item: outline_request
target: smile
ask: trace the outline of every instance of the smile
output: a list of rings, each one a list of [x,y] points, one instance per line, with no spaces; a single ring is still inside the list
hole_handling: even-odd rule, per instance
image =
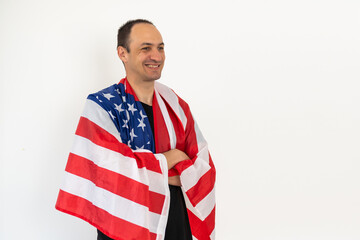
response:
[[[160,67],[160,65],[146,64],[144,65],[150,68],[156,68]]]

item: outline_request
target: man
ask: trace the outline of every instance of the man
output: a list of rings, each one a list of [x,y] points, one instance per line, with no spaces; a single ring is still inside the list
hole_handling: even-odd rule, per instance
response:
[[[137,19],[126,23],[118,30],[118,55],[125,67],[126,77],[117,84],[89,96],[77,129],[75,143],[68,160],[65,179],[60,191],[56,207],[59,210],[81,218],[98,228],[98,239],[166,239],[170,240],[203,239],[214,239],[215,230],[215,202],[214,195],[215,169],[208,151],[207,145],[191,114],[188,105],[170,89],[155,81],[160,78],[165,59],[164,43],[160,33],[152,23],[146,20]]]

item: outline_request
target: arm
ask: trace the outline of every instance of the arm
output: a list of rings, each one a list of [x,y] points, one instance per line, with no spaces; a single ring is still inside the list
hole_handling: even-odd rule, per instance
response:
[[[176,164],[182,161],[189,159],[189,157],[185,153],[180,150],[176,149],[174,149],[163,153],[164,156],[166,157],[168,165],[168,169],[169,169],[173,168]],[[181,186],[180,176],[178,175],[170,177],[168,179],[170,185],[179,186]]]
[[[203,220],[207,219],[212,222],[214,221],[215,203],[215,182],[216,174],[215,167],[210,156],[207,143],[193,117],[187,104],[180,99],[180,104],[187,118],[185,131],[186,137],[186,145],[184,151],[189,157],[189,159],[180,162],[174,166],[178,173],[179,173],[183,190],[184,190],[189,201],[194,208],[192,211],[199,219]]]
[[[177,149],[173,149],[163,153],[167,160],[168,168],[169,169],[173,168],[175,165],[182,161],[189,159],[189,157],[182,151]]]

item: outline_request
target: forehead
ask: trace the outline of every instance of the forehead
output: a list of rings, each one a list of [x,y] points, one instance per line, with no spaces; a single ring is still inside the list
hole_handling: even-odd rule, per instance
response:
[[[156,27],[150,24],[142,23],[140,23],[133,26],[129,37],[130,43],[130,45],[139,45],[143,43],[150,43],[156,45],[157,45],[163,42],[162,37],[160,33],[156,28]]]

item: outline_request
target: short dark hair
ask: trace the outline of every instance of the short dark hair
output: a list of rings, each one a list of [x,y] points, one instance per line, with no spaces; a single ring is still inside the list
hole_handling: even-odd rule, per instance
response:
[[[153,23],[147,20],[143,19],[137,19],[135,20],[130,20],[128,21],[123,25],[119,28],[117,38],[117,47],[121,46],[125,48],[128,52],[130,52],[129,43],[129,38],[131,31],[132,27],[136,24],[143,23],[154,25]]]

